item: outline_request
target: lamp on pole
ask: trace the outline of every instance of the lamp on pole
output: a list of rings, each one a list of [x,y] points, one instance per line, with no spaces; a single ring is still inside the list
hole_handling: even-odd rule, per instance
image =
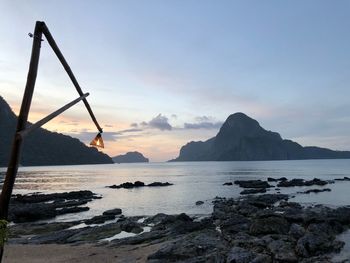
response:
[[[9,205],[16,177],[20,158],[23,140],[29,133],[45,124],[82,100],[84,103],[98,131],[98,134],[90,144],[97,147],[104,147],[103,141],[101,135],[103,131],[98,123],[86,98],[90,94],[88,93],[84,94],[73,73],[51,34],[45,23],[37,20],[33,34],[28,35],[33,38],[33,42],[30,62],[27,80],[18,119],[8,166],[0,197],[0,219],[3,223],[7,221]],[[43,34],[47,41],[60,61],[76,89],[79,95],[79,97],[71,102],[32,125],[27,127],[28,116],[30,108],[36,80],[37,75],[41,44]],[[0,263],[1,263],[4,249],[4,242],[6,230],[6,225],[2,224],[0,227],[0,254]]]

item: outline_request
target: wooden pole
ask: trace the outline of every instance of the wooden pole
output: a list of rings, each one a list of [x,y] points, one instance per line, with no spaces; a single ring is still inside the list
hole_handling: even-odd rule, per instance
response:
[[[43,25],[43,33],[45,36],[49,44],[53,50],[60,61],[71,80],[76,89],[80,96],[84,95],[83,94],[82,90],[73,73],[67,62],[64,57],[50,32],[45,23]],[[100,133],[104,132],[98,123],[87,100],[85,98],[83,101],[92,119]]]
[[[90,93],[87,93],[82,96],[76,99],[69,103],[42,119],[37,122],[24,130],[18,132],[16,136],[22,137],[20,138],[23,139],[24,139],[24,137],[34,130],[40,127],[68,109],[73,106],[80,101],[86,98],[89,94]]]
[[[43,22],[37,21],[35,26],[31,58],[29,68],[25,90],[17,123],[16,133],[25,129],[27,124],[28,116],[30,108],[35,84],[37,75],[40,52],[42,37],[42,28],[44,24]],[[15,136],[12,147],[9,163],[0,198],[0,219],[7,220],[8,214],[8,209],[11,196],[18,168],[20,158],[22,143],[22,138]],[[2,261],[3,251],[3,244],[0,248],[0,262]]]

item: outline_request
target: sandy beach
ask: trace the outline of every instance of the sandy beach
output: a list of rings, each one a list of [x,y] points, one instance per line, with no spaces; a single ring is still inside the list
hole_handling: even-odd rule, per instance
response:
[[[145,262],[148,255],[155,251],[159,248],[160,244],[140,246],[128,245],[116,247],[97,246],[85,244],[72,246],[70,245],[45,244],[43,245],[6,245],[3,262],[6,263],[21,263],[25,262],[42,263],[85,262],[95,263],[106,262]]]

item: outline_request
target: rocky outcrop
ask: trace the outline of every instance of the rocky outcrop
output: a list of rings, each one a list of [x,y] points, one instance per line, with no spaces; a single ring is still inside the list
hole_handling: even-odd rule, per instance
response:
[[[122,188],[127,189],[143,187],[159,187],[170,186],[174,184],[167,182],[154,182],[147,185],[143,182],[139,181],[135,181],[134,183],[129,182],[123,183],[119,185],[116,185],[106,186],[113,189],[118,189]]]
[[[46,230],[42,223],[30,224],[19,224],[11,226],[9,243],[50,244],[70,244],[93,243],[105,244],[111,247],[127,245],[140,245],[145,246],[157,244],[156,250],[148,254],[148,262],[237,262],[332,262],[331,258],[332,254],[340,251],[345,243],[336,239],[337,235],[345,231],[350,225],[350,207],[342,207],[334,209],[320,205],[304,207],[297,203],[288,202],[288,196],[283,194],[264,194],[256,196],[247,196],[237,199],[215,198],[213,212],[210,216],[200,219],[195,219],[185,214],[172,215],[158,214],[142,220],[138,217],[124,217],[119,214],[120,210],[112,210],[112,216],[119,215],[114,222],[102,225],[94,225],[78,228],[69,228],[78,222],[49,223]],[[133,235],[126,238],[114,239],[109,242],[103,239],[113,237],[123,231]],[[144,231],[148,227],[151,231]]]
[[[58,215],[81,212],[89,210],[89,207],[83,206],[94,199],[101,198],[90,191],[84,190],[86,191],[77,191],[61,193],[49,194],[14,195],[11,199],[9,211],[9,220],[18,223],[29,222],[53,218]]]
[[[216,136],[206,141],[191,142],[187,144],[180,149],[180,153],[178,157],[171,161],[225,161],[248,160],[282,160],[305,159],[327,159],[350,158],[350,151],[335,151],[323,148],[315,147],[304,147],[293,141],[282,139],[280,135],[276,132],[268,131],[261,127],[257,121],[242,113],[236,113],[229,116],[220,129]]]
[[[112,157],[112,159],[114,162],[115,163],[142,163],[149,162],[149,159],[144,157],[142,154],[136,151],[132,152],[127,152],[127,153],[123,155],[119,155],[114,157]]]

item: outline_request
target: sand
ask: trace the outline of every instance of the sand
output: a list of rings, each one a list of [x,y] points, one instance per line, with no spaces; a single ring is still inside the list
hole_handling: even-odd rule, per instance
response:
[[[145,262],[148,255],[156,251],[160,246],[160,244],[152,245],[130,245],[115,247],[98,246],[83,244],[85,245],[74,245],[76,246],[66,245],[47,244],[43,245],[6,245],[4,254],[3,263],[24,263],[22,262],[39,263],[88,262],[90,263],[101,262],[107,263],[110,262]]]

